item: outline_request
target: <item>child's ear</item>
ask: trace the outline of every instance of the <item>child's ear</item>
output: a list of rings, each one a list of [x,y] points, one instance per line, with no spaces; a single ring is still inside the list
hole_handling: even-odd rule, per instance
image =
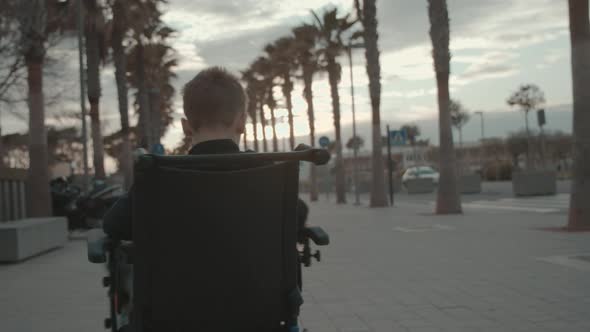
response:
[[[193,133],[193,131],[187,119],[183,118],[182,117],[181,122],[184,134],[188,137],[192,137]]]

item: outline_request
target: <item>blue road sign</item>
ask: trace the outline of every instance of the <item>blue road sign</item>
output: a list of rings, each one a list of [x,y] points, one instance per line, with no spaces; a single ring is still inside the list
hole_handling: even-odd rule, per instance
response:
[[[389,139],[392,146],[403,146],[407,144],[407,134],[405,130],[393,130],[389,132]]]
[[[149,151],[153,154],[158,155],[164,155],[165,153],[164,146],[161,144],[157,143],[153,145],[152,144],[151,151]]]
[[[324,148],[328,147],[330,143],[330,139],[326,136],[323,136],[319,138],[319,145],[323,148]]]

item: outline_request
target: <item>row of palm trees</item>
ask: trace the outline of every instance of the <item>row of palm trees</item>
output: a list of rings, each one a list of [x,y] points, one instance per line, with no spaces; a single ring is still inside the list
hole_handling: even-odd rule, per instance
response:
[[[590,130],[590,93],[587,88],[590,83],[590,35],[589,0],[568,0],[571,50],[573,92],[573,142],[573,175],[568,222],[567,226],[568,230],[590,230],[590,207],[587,203],[590,192]],[[461,204],[457,188],[457,178],[451,126],[452,120],[451,111],[452,105],[449,93],[450,55],[449,46],[450,37],[448,8],[445,0],[428,0],[428,10],[431,27],[430,32],[433,48],[433,58],[437,84],[439,113],[440,149],[440,176],[436,212],[440,214],[461,212]],[[529,102],[523,102],[523,96],[538,102],[544,101],[543,95],[532,86],[524,86],[506,101],[511,105],[520,105],[526,114],[535,106]]]
[[[380,88],[379,81],[379,65],[377,45],[375,1],[364,1],[363,5],[356,3],[357,12],[355,17],[351,14],[340,15],[337,8],[327,10],[320,15],[312,11],[313,24],[306,23],[292,29],[289,35],[280,38],[264,47],[264,54],[258,57],[242,74],[249,100],[247,109],[253,125],[254,150],[269,151],[265,129],[269,118],[272,131],[272,151],[278,151],[276,128],[277,120],[275,114],[277,103],[274,92],[274,87],[280,87],[283,96],[289,128],[289,148],[295,149],[294,119],[292,97],[295,79],[303,81],[303,96],[307,105],[307,115],[310,134],[310,145],[315,147],[315,121],[313,91],[314,76],[321,72],[327,72],[331,95],[334,127],[336,190],[337,203],[346,203],[345,180],[342,155],[341,118],[340,98],[338,88],[342,73],[340,58],[350,49],[353,42],[363,37],[372,42],[363,44],[369,57],[377,57],[367,62],[367,70],[370,77],[370,87],[374,118],[374,136],[378,137],[378,143],[373,149],[378,152],[377,160],[381,160],[381,137],[379,111]],[[382,169],[378,166],[373,169],[378,189],[372,196],[372,206],[386,206]],[[312,202],[318,199],[317,182],[317,170],[312,166],[310,177],[311,190],[310,194]],[[259,147],[258,122],[262,128],[262,148]],[[363,29],[354,28],[359,22],[363,24]],[[383,166],[380,161],[375,164]],[[374,45],[371,49],[368,44]]]
[[[295,145],[291,96],[295,79],[302,79],[311,135],[310,144],[315,145],[314,115],[312,86],[314,75],[320,71],[327,71],[330,85],[335,134],[337,201],[345,203],[344,179],[338,86],[342,70],[339,59],[355,39],[363,39],[372,110],[373,142],[373,173],[371,206],[386,205],[381,147],[380,110],[380,71],[375,0],[355,0],[356,18],[349,14],[340,16],[336,9],[326,11],[320,16],[313,12],[314,23],[294,28],[291,34],[265,47],[265,54],[254,61],[243,74],[250,100],[247,111],[255,125],[258,121],[266,128],[268,111],[273,129],[272,148],[277,150],[274,86],[280,86],[288,113],[290,147]],[[100,85],[99,73],[102,55],[106,54],[105,47],[112,48],[115,65],[123,141],[129,148],[135,131],[135,140],[148,147],[158,142],[169,119],[170,102],[165,102],[174,92],[167,80],[173,77],[174,57],[165,40],[173,31],[162,23],[159,7],[166,0],[82,0],[86,8],[86,24],[84,28],[86,45],[88,88],[94,143],[101,144],[99,107]],[[50,35],[73,25],[62,0],[8,0],[3,6],[13,11],[15,23],[20,32],[19,54],[25,61],[27,72],[30,140],[29,145],[30,162],[27,199],[31,216],[50,215],[49,179],[43,91],[43,67]],[[574,110],[574,166],[569,225],[572,229],[590,228],[590,208],[585,202],[590,195],[589,171],[590,167],[590,137],[587,133],[590,125],[590,98],[586,88],[590,83],[590,24],[588,16],[588,0],[568,0],[572,51]],[[450,40],[449,15],[446,0],[427,0],[438,95],[440,144],[440,177],[436,213],[461,213],[461,204],[457,188],[456,164],[452,136],[449,88],[450,64]],[[136,89],[134,108],[140,113],[138,129],[132,130],[129,124],[127,95],[128,84]],[[100,156],[103,152],[99,145],[94,147],[96,176],[104,174]],[[110,25],[101,17],[105,9],[113,11]],[[312,199],[317,199],[315,174],[312,170]],[[269,149],[264,129],[262,136],[263,150]],[[363,28],[357,32],[351,31],[359,21]],[[254,148],[258,150],[259,141],[255,130]],[[129,160],[131,155],[126,151],[124,159]],[[156,61],[146,61],[148,55]],[[130,179],[130,171],[126,171],[126,178]]]
[[[267,117],[265,107],[270,111],[271,126],[273,130],[273,149],[277,150],[274,112],[277,104],[273,93],[275,85],[280,85],[288,114],[289,125],[290,147],[294,149],[293,114],[291,96],[293,89],[293,78],[298,73],[304,84],[304,97],[308,106],[308,111],[311,145],[315,146],[315,134],[312,86],[314,74],[320,71],[327,71],[330,90],[334,123],[335,151],[335,178],[337,203],[346,203],[344,167],[342,158],[341,115],[338,85],[341,78],[342,68],[338,59],[356,43],[365,49],[366,67],[369,80],[369,92],[372,109],[372,175],[371,206],[387,206],[384,185],[384,172],[382,158],[382,142],[380,118],[380,68],[378,44],[376,0],[355,0],[356,18],[349,14],[340,16],[337,9],[326,10],[321,16],[312,11],[315,24],[305,24],[294,29],[290,35],[279,39],[264,48],[265,54],[254,61],[243,73],[242,77],[246,84],[249,97],[248,113],[252,120],[254,131],[254,148],[258,150],[257,122],[261,121],[263,150],[267,152],[267,140],[265,130]],[[442,214],[462,212],[458,190],[451,122],[449,86],[450,66],[450,53],[449,49],[450,35],[448,11],[446,1],[428,0],[428,12],[431,25],[430,34],[433,46],[433,57],[438,89],[440,141],[441,147],[441,177],[436,212]],[[317,176],[314,168],[310,173],[311,199],[317,200]],[[363,28],[356,30],[355,25],[360,22]]]
[[[113,18],[105,24],[105,29],[101,31],[105,38],[105,47],[110,48],[114,65],[121,125],[120,131],[106,138],[106,151],[117,151],[115,157],[124,176],[126,188],[132,184],[132,165],[131,154],[132,146],[140,146],[148,149],[159,143],[172,119],[172,100],[176,91],[170,82],[176,76],[172,69],[177,65],[175,54],[168,40],[175,32],[161,20],[162,13],[160,7],[167,1],[163,0],[108,0],[99,4],[96,0],[86,0],[86,3],[96,3],[99,7],[99,16],[110,11]],[[92,122],[95,177],[104,177],[103,136],[99,133],[100,127]],[[137,128],[131,127],[129,119],[129,86],[135,90],[133,106],[138,116]],[[89,54],[88,66],[89,100],[91,104],[90,116],[93,121],[93,110],[90,95],[92,80],[99,80],[100,74],[99,70],[91,70],[91,59]],[[87,43],[86,47],[88,55],[89,46]]]
[[[85,49],[87,96],[90,107],[91,133],[93,145],[93,162],[95,177],[105,178],[103,135],[101,131],[100,110],[101,87],[100,71],[112,50],[121,119],[122,154],[120,159],[127,185],[131,180],[131,151],[132,139],[147,148],[158,142],[167,124],[171,122],[173,88],[169,80],[174,77],[172,69],[176,64],[173,50],[168,46],[167,38],[174,32],[162,22],[160,7],[166,0],[33,0],[27,1],[9,0],[3,3],[1,15],[13,22],[10,26],[19,35],[18,44],[14,47],[19,50],[18,57],[22,57],[26,65],[28,91],[29,123],[29,172],[27,184],[28,211],[31,217],[51,215],[51,200],[49,190],[48,154],[43,81],[43,68],[50,41],[64,30],[82,30]],[[129,87],[135,88],[136,92],[134,105],[139,117],[140,128],[133,131],[129,123],[128,97]],[[76,22],[84,22],[83,26],[77,26]]]

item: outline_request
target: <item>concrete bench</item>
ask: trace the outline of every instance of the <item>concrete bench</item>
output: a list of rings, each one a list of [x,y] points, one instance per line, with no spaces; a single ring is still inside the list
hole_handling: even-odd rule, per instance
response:
[[[46,218],[41,218],[27,219],[5,222],[0,223],[0,262],[17,262],[55,248],[65,245],[68,236],[67,223],[66,218],[56,217],[50,217]]]

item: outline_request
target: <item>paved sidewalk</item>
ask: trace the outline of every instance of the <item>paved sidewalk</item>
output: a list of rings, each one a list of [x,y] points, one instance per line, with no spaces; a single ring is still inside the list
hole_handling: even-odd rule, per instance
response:
[[[0,265],[0,332],[82,332],[107,331],[102,328],[103,320],[107,316],[108,306],[106,291],[101,285],[101,279],[106,272],[103,266],[88,263],[86,255],[86,242],[81,240],[70,241],[65,247],[27,260],[18,264]]]
[[[324,227],[331,234],[332,244],[322,250],[323,260],[304,271],[304,295],[306,300],[302,314],[304,326],[316,332],[352,331],[590,331],[590,262],[579,256],[590,254],[590,233],[572,234],[537,230],[543,227],[562,226],[566,215],[530,213],[498,210],[494,214],[468,209],[465,216],[431,216],[432,206],[406,205],[396,208],[373,209],[319,202],[311,205],[310,222]],[[15,265],[0,265],[0,332],[59,332],[102,331],[102,321],[107,311],[107,299],[100,283],[105,268],[86,262],[85,242],[77,240],[69,243],[66,247]]]
[[[304,280],[307,302],[303,311],[304,324],[315,331],[590,331],[590,263],[568,256],[590,253],[590,233],[570,234],[537,230],[541,227],[563,226],[565,222],[565,215],[543,215],[510,211],[500,211],[490,214],[468,209],[465,216],[432,216],[432,205],[379,209],[357,208],[345,205],[334,210],[333,205],[319,203],[312,207],[311,221],[326,227],[332,238],[333,244],[323,251],[324,261],[306,271]]]

